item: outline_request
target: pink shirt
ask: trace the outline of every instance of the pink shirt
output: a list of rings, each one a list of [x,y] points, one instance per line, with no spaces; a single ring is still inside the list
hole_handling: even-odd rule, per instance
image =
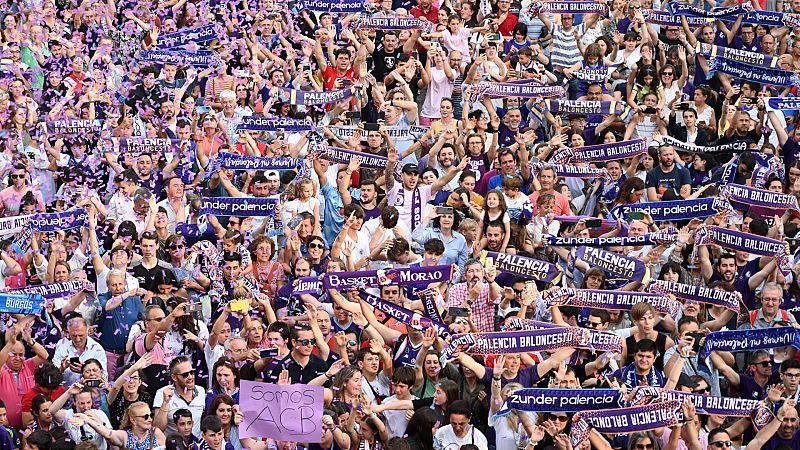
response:
[[[568,199],[562,194],[558,192],[553,192],[556,200],[555,205],[553,211],[556,216],[561,215],[572,215],[572,213]],[[531,202],[533,206],[533,214],[538,216],[538,211],[537,202],[540,192],[535,190],[529,197]]]
[[[153,347],[149,352],[152,358],[151,365],[169,365],[174,356],[171,350],[165,349],[161,341],[157,340],[156,341]],[[145,345],[145,340],[147,333],[143,331],[140,335],[135,338],[134,347],[137,355],[141,356],[148,352]]]
[[[0,398],[4,399],[8,416],[9,425],[19,430],[22,426],[22,417],[21,419],[22,407],[21,402],[23,395],[31,389],[35,385],[34,376],[34,372],[36,368],[35,358],[30,358],[24,362],[16,381],[14,374],[5,363],[0,370]]]

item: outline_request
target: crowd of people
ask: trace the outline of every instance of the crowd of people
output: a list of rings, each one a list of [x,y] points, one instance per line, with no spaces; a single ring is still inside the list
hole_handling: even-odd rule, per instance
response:
[[[539,450],[798,450],[800,361],[794,346],[800,310],[798,113],[800,109],[800,1],[571,0],[562,2],[503,0],[135,0],[2,2],[0,74],[0,237],[0,450],[240,450],[244,449]],[[289,441],[248,432],[256,416],[240,399],[240,381],[282,386],[303,384],[323,389],[322,434]],[[621,401],[613,407],[591,407],[604,392]]]

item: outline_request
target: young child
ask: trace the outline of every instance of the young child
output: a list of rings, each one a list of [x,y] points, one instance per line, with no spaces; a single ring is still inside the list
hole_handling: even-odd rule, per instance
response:
[[[193,419],[190,409],[182,408],[176,411],[173,415],[173,420],[177,429],[177,433],[170,434],[167,438],[166,443],[166,450],[187,450],[190,446],[200,442],[192,433],[193,424]]]
[[[547,220],[548,216],[553,214],[556,200],[554,194],[541,194],[537,200],[537,207],[538,213],[527,225],[527,231],[530,236],[535,249],[539,249],[543,247],[543,236],[547,234],[557,236],[560,226],[560,221],[552,220],[548,225]]]
[[[524,183],[523,179],[518,175],[506,175],[501,182],[508,214],[512,218],[519,218],[520,215],[525,208],[526,204],[530,204],[530,200],[529,197],[521,193],[521,189]]]
[[[189,448],[191,450],[233,450],[234,448],[230,443],[225,441],[222,420],[216,416],[208,416],[202,419],[201,425],[202,439],[198,442],[191,444]]]
[[[492,190],[487,193],[486,198],[486,203],[487,209],[483,211],[479,225],[481,233],[480,235],[481,249],[486,248],[488,241],[485,234],[490,223],[497,222],[501,222],[505,229],[505,236],[500,251],[505,252],[511,235],[510,222],[510,217],[508,213],[504,195],[498,190]]]
[[[297,183],[294,187],[295,199],[285,203],[281,215],[283,222],[286,224],[294,217],[303,212],[307,212],[311,214],[316,218],[320,218],[320,203],[316,196],[316,192],[314,183],[311,179],[305,178]],[[314,224],[314,235],[321,235],[321,231],[319,221]],[[291,230],[287,229],[284,234],[290,234]]]

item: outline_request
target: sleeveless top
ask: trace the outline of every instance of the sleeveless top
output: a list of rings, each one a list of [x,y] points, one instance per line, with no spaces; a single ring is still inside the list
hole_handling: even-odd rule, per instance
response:
[[[159,446],[155,440],[154,434],[152,429],[148,430],[147,438],[141,443],[137,443],[136,439],[133,434],[131,429],[126,431],[128,436],[126,446],[126,448],[133,450],[147,450],[153,447]]]
[[[658,354],[654,363],[654,367],[662,371],[664,370],[664,355],[666,351],[666,336],[659,333],[657,338],[655,341]],[[635,338],[633,334],[626,339],[627,352],[625,365],[631,364],[634,360],[634,350],[636,342]]]

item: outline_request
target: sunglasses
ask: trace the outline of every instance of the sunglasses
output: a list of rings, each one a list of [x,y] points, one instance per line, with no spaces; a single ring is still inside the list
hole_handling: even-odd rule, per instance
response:
[[[763,368],[768,368],[772,366],[772,362],[770,361],[760,361],[762,362],[753,363],[753,365],[760,366]]]
[[[315,337],[310,339],[298,339],[297,342],[302,346],[309,346],[316,345],[317,341]]]
[[[652,443],[648,443],[650,444],[635,444],[634,448],[638,450],[652,450],[654,447]]]
[[[185,245],[183,244],[177,244],[167,247],[171,250],[175,250],[184,249],[185,247]]]
[[[674,75],[673,72],[664,72],[663,71],[662,76],[672,76]]]
[[[727,448],[732,447],[732,441],[728,440],[726,441],[716,441],[708,444],[718,448]]]
[[[692,390],[692,393],[695,394],[708,394],[710,391],[709,387],[707,387],[705,388]]]
[[[174,374],[182,378],[185,378],[189,376],[193,376],[195,374],[195,370],[189,370],[189,371],[181,373]]]
[[[558,416],[551,414],[549,414],[547,418],[549,419],[547,420],[557,421],[566,423],[569,419],[567,416]]]
[[[586,325],[587,328],[595,329],[602,325],[602,321],[601,323],[587,322]]]
[[[11,174],[10,177],[12,179],[24,179],[25,177],[25,175],[23,174]]]
[[[141,418],[147,420],[149,420],[154,417],[153,416],[152,413],[148,413],[140,416],[136,416],[134,417]]]
[[[310,249],[314,248],[319,249],[324,249],[324,245],[323,244],[313,243],[311,244],[309,244],[308,247]]]

